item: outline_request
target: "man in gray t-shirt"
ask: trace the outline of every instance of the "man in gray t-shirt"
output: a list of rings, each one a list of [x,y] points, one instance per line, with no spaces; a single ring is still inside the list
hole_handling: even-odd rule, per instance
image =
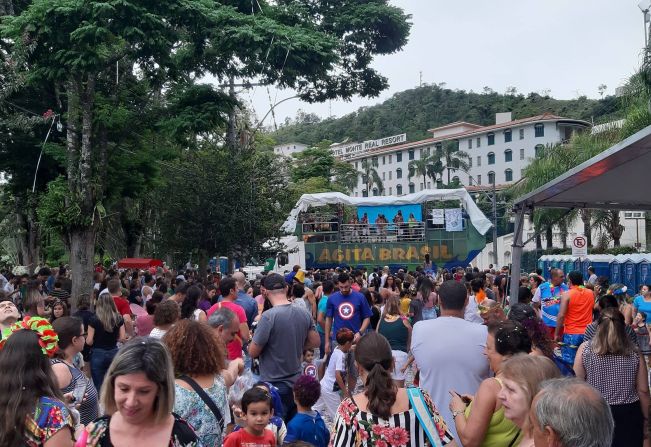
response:
[[[287,286],[283,277],[277,274],[270,274],[264,280],[262,284],[273,307],[262,314],[254,334],[252,342],[248,349],[251,357],[260,359],[260,379],[271,383],[277,387],[282,400],[285,414],[280,416],[289,421],[296,411],[293,396],[293,385],[300,375],[303,350],[307,348],[317,348],[320,343],[320,338],[315,329],[311,316],[301,308],[291,305],[287,298]]]

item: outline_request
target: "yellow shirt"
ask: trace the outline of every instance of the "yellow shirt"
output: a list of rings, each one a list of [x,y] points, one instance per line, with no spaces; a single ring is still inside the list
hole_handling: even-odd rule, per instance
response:
[[[409,307],[411,302],[411,298],[404,298],[400,299],[400,310],[403,315],[408,316],[409,312]]]

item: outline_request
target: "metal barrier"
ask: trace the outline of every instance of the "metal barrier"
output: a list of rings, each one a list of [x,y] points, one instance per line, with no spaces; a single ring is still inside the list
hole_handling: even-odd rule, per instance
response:
[[[423,222],[407,222],[399,224],[393,223],[361,224],[342,224],[340,235],[342,242],[400,242],[425,241],[425,226]]]

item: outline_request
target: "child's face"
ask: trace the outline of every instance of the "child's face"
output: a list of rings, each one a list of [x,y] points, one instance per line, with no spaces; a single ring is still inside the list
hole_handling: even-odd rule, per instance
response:
[[[635,321],[636,323],[640,323],[640,322],[644,321],[642,315],[639,313],[637,313],[635,317]]]
[[[246,420],[246,427],[249,432],[257,436],[262,436],[266,427],[269,423],[272,414],[269,402],[255,402],[248,405],[246,414],[244,419]]]
[[[312,363],[314,359],[314,353],[309,351],[307,351],[304,355],[304,361],[307,363]]]

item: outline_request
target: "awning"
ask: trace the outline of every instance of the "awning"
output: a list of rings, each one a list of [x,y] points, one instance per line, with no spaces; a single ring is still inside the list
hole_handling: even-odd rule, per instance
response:
[[[124,258],[118,261],[118,268],[126,268],[145,269],[153,267],[158,267],[163,265],[163,262],[161,260],[148,258]]]
[[[521,267],[521,257],[523,246],[522,230],[524,214],[535,208],[560,208],[626,210],[651,210],[651,196],[648,185],[651,178],[651,127],[650,125],[532,192],[515,200],[514,205],[516,219],[512,250],[512,272],[519,276]],[[511,282],[511,297],[517,299],[519,278],[515,277]]]
[[[534,191],[517,199],[514,203],[514,208],[595,208],[617,210],[651,210],[651,194],[649,194],[649,183],[651,179],[651,125],[576,167]]]
[[[401,196],[351,197],[338,192],[330,192],[314,194],[303,194],[291,212],[288,218],[281,228],[283,232],[294,233],[299,213],[305,211],[311,207],[317,207],[332,204],[341,204],[353,206],[409,205],[434,201],[455,200],[461,201],[473,225],[480,234],[484,235],[492,225],[491,221],[487,218],[477,206],[465,188],[456,189],[434,189],[424,190],[410,194]]]

